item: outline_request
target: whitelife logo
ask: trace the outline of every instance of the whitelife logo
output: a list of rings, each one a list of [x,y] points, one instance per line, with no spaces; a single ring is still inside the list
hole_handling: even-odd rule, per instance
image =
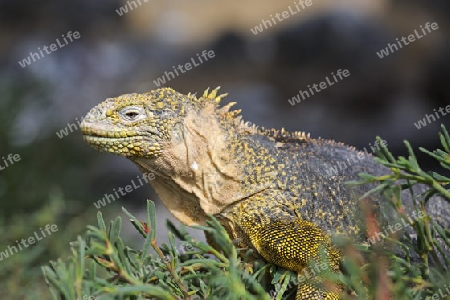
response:
[[[124,196],[141,187],[148,183],[150,182],[148,181],[154,180],[156,177],[154,173],[146,173],[142,174],[142,181],[140,176],[136,176],[139,182],[138,186],[134,181],[134,179],[131,180],[131,184],[125,186],[125,188],[119,187],[117,191],[114,187],[114,190],[113,188],[114,194],[107,194],[105,193],[103,198],[93,203],[96,208],[99,209],[116,200],[120,198],[119,194],[119,192],[121,196]],[[116,197],[114,197],[115,194]]]
[[[323,81],[318,84],[314,83],[311,88],[311,85],[308,85],[309,94],[307,90],[304,91],[300,90],[298,94],[290,99],[288,99],[288,102],[293,106],[296,104],[301,102],[301,101],[314,95],[314,91],[318,93],[322,90],[326,89],[328,87],[333,85],[346,77],[350,76],[350,74],[349,70],[345,69],[343,71],[340,69],[336,71],[335,75],[334,72],[331,73],[334,80],[334,82],[330,80],[328,76],[324,77],[326,81]],[[339,80],[336,78],[339,77]]]
[[[69,31],[66,36],[63,33],[62,37],[64,41],[64,43],[60,42],[59,38],[56,39],[56,44],[54,43],[49,46],[44,45],[42,50],[39,46],[38,48],[38,52],[30,52],[29,56],[21,61],[18,62],[21,67],[24,68],[37,60],[38,60],[44,57],[46,55],[42,52],[44,51],[46,54],[50,54],[63,47],[64,47],[75,40],[80,38],[81,37],[80,32],[76,31],[72,33],[72,31]]]
[[[333,176],[337,175],[341,172],[355,164],[359,163],[361,159],[362,160],[366,158],[370,155],[365,146],[363,149],[364,152],[358,152],[354,154],[352,154],[345,160],[341,161],[337,161],[337,164],[334,164],[334,166],[330,166],[326,171],[327,175],[329,176]],[[371,148],[373,154],[376,152],[376,149],[381,150],[381,147],[387,147],[387,141],[385,140],[376,140],[373,147],[371,143],[369,143],[369,147]]]
[[[191,59],[192,65],[189,61],[183,65],[179,64],[177,67],[173,66],[173,69],[176,75],[174,75],[174,73],[170,71],[169,72],[165,71],[163,76],[158,78],[156,78],[158,79],[153,81],[158,88],[161,85],[166,83],[167,78],[167,82],[176,77],[181,75],[178,73],[178,69],[181,73],[184,73],[192,69],[192,67],[196,67],[201,65],[204,61],[208,61],[208,58],[214,58],[215,54],[213,50],[203,50],[201,55],[200,56],[197,52],[197,58],[199,63],[196,63],[196,61],[193,56]],[[169,77],[171,76],[172,78]]]
[[[122,16],[130,11],[134,10],[134,9],[139,7],[144,4],[141,1],[141,0],[137,0],[135,1],[127,1],[127,4],[123,6],[116,10],[116,13],[120,16]],[[149,2],[149,0],[142,0],[145,3]]]
[[[0,170],[4,170],[5,169],[9,166],[13,165],[16,161],[17,162],[21,160],[21,158],[19,154],[14,154],[14,156],[11,152],[10,155],[9,153],[6,159],[4,158],[6,157],[2,157],[4,167],[0,162]],[[8,163],[9,160],[9,165]]]
[[[0,261],[7,258],[11,255],[11,256],[20,251],[23,250],[22,247],[28,247],[36,242],[41,240],[55,232],[59,230],[56,224],[51,225],[47,224],[45,227],[46,234],[44,231],[44,229],[40,228],[40,233],[36,232],[34,232],[34,236],[28,237],[26,240],[22,238],[20,242],[16,240],[16,246],[8,246],[6,250],[2,252],[0,252]],[[19,250],[17,248],[18,246]]]
[[[69,129],[71,134],[72,133],[75,131],[79,130],[82,120],[83,122],[83,117],[79,118],[81,119],[75,118],[76,122],[77,123],[67,123],[67,126],[63,129],[62,129],[58,132],[56,132],[56,135],[61,139],[69,134]]]
[[[421,129],[421,128],[426,126],[431,123],[436,121],[436,119],[440,119],[440,117],[436,109],[433,109],[435,115],[431,114],[426,114],[424,118],[420,120],[419,119],[417,123],[414,123],[417,129]],[[447,105],[445,108],[446,113],[445,111],[444,113],[444,108],[440,107],[438,110],[441,114],[442,116],[446,116],[448,112],[449,114],[450,112],[450,105]],[[427,122],[428,120],[428,124]]]
[[[425,29],[420,25],[423,35],[419,35],[421,34],[416,30],[414,30],[414,34],[410,34],[407,38],[403,36],[400,39],[396,38],[397,44],[393,43],[394,44],[388,43],[388,47],[385,48],[376,53],[379,57],[381,59],[389,55],[389,54],[399,50],[399,47],[403,48],[402,43],[404,46],[408,45],[413,42],[425,36],[429,33],[431,33],[431,30],[436,30],[439,28],[437,23],[435,22],[432,23],[428,22],[425,25]]]
[[[294,15],[312,5],[312,0],[300,0],[296,2],[294,2],[295,8],[294,10],[291,6],[291,5],[288,6],[288,10],[286,10],[281,13],[276,12],[275,17],[271,14],[269,20],[262,20],[260,24],[250,29],[251,32],[255,35],[256,35],[262,32],[272,26],[277,24],[277,19],[279,23],[286,19],[293,15]]]

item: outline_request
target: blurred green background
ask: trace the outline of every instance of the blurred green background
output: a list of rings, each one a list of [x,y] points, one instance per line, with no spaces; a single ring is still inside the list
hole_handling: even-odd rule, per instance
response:
[[[179,64],[185,64],[204,50],[214,50],[215,57],[163,84],[184,93],[201,92],[209,87],[221,86],[229,95],[223,102],[237,101],[245,120],[262,126],[307,131],[314,137],[330,138],[362,148],[368,147],[379,134],[396,156],[403,153],[402,139],[408,139],[414,147],[435,148],[440,124],[449,124],[450,117],[446,115],[418,130],[414,123],[450,103],[450,88],[447,81],[450,77],[450,2],[446,0],[417,1],[385,0],[312,0],[312,5],[255,35],[251,30],[274,15],[295,6],[293,1],[179,1],[141,0],[129,1],[107,0],[25,1],[0,0],[0,168],[9,154],[20,154],[20,161],[0,170],[0,279],[1,299],[49,299],[49,294],[40,272],[41,265],[69,254],[69,242],[95,221],[97,209],[94,204],[107,193],[129,184],[139,173],[135,166],[124,158],[97,153],[83,142],[77,123],[92,107],[106,98],[132,92],[143,92],[158,88],[154,81]],[[121,205],[136,213],[142,210],[146,199],[158,200],[150,185],[136,190],[117,201],[100,209],[108,219],[122,214]],[[309,85],[320,82],[338,69],[349,69],[351,76],[292,107],[288,101]],[[428,22],[438,22],[439,29],[382,59],[376,53],[398,38],[409,35]],[[17,63],[45,46],[49,46],[69,31],[79,31],[80,38],[24,67]],[[12,255],[10,249],[23,239],[35,236],[48,224],[56,224],[59,230]],[[159,205],[160,236],[165,236],[165,219],[171,216]],[[434,169],[432,162],[419,155],[425,168]],[[130,242],[138,237],[128,224]],[[126,14],[120,7],[129,9]]]

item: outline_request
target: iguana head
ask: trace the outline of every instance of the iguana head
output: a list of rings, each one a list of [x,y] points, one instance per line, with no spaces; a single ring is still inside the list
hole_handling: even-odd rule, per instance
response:
[[[237,156],[233,153],[239,151],[240,143],[236,143],[237,128],[246,128],[240,125],[240,117],[236,118],[238,111],[228,111],[234,102],[219,108],[219,102],[224,95],[217,96],[218,88],[210,92],[206,91],[200,98],[190,94],[184,95],[169,88],[162,88],[143,94],[129,94],[107,99],[92,109],[84,119],[81,125],[84,140],[96,149],[127,157],[139,166],[142,171],[155,173],[156,178],[152,183],[166,206],[179,220],[188,225],[201,224],[202,218],[209,214],[216,214],[242,195],[237,190],[243,179],[242,164],[234,163]]]
[[[187,111],[201,109],[206,101],[200,101],[193,95],[183,95],[169,88],[163,88],[143,94],[127,94],[114,98],[109,98],[92,109],[83,120],[81,128],[85,141],[98,150],[112,153],[130,158],[157,158],[162,153],[162,149],[171,141],[173,135],[179,134],[176,130],[176,125],[182,123]]]

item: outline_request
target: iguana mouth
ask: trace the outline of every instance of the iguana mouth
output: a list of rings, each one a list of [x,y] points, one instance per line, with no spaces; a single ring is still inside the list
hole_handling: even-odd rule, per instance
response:
[[[134,131],[128,130],[118,130],[114,131],[108,130],[97,129],[90,127],[82,126],[81,129],[84,136],[104,138],[111,139],[119,139],[133,137],[138,136],[138,133]]]
[[[94,148],[99,151],[108,152],[127,157],[144,157],[151,158],[160,151],[159,144],[147,136],[137,135],[136,133],[120,131],[109,132],[107,131],[96,131],[87,133],[89,130],[83,130],[83,139]]]

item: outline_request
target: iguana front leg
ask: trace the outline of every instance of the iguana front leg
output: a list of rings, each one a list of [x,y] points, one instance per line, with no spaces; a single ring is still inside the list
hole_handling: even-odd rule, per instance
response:
[[[297,291],[296,300],[305,299],[339,299],[338,295],[336,290],[323,290],[317,287],[315,283],[320,283],[321,279],[316,276],[306,282],[300,276],[306,272],[314,274],[309,267],[311,261],[315,264],[320,264],[325,263],[321,257],[323,249],[326,254],[326,262],[334,273],[339,271],[340,252],[332,246],[329,236],[321,229],[308,221],[302,220],[287,213],[283,213],[279,207],[276,213],[267,211],[267,215],[262,211],[244,204],[240,208],[236,216],[238,221],[238,225],[245,233],[248,237],[252,245],[264,259],[279,266],[295,271],[299,274],[299,285]]]

